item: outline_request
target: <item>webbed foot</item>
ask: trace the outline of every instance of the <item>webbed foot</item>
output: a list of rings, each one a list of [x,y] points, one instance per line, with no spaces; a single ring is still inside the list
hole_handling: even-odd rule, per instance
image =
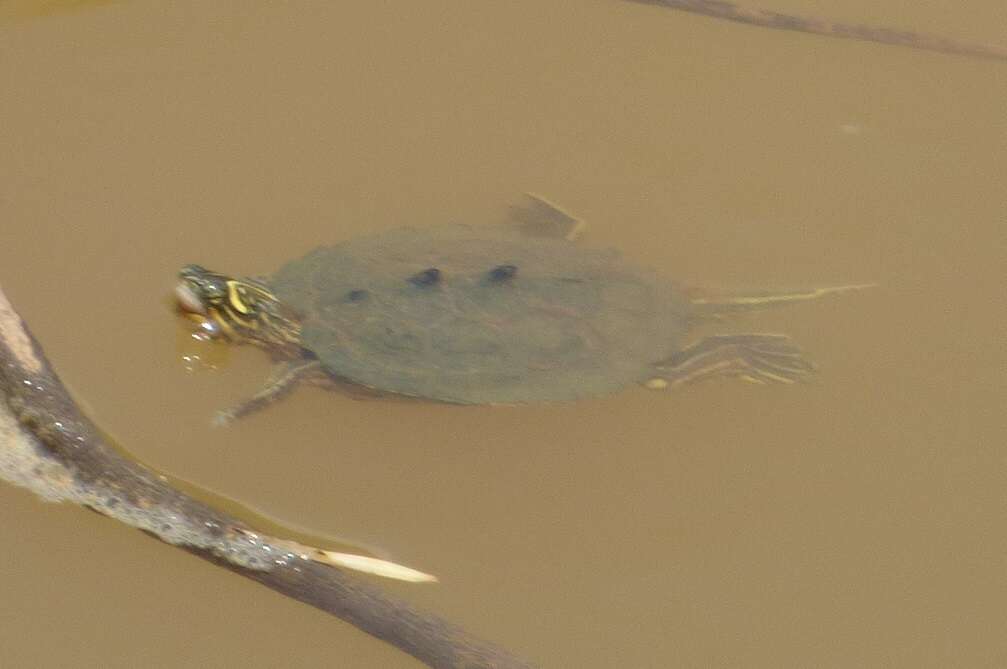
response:
[[[787,336],[775,334],[746,334],[742,335],[719,335],[708,337],[656,364],[654,376],[644,384],[651,389],[661,389],[717,376],[738,377],[754,383],[793,383],[803,379],[815,371],[814,365],[805,359],[800,351]]]

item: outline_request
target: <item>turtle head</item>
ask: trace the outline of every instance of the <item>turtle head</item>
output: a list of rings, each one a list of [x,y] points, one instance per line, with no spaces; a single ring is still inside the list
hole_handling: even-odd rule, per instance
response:
[[[203,333],[214,338],[224,338],[235,343],[253,343],[275,349],[300,348],[300,322],[290,309],[283,305],[264,282],[246,278],[235,278],[214,272],[198,265],[187,265],[180,271],[175,293],[179,308],[191,319],[198,323]]]

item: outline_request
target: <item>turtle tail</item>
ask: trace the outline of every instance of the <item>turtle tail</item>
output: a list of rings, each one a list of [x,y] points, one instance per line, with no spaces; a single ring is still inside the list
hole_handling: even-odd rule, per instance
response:
[[[764,309],[817,299],[829,295],[877,287],[875,283],[870,283],[814,288],[787,292],[768,291],[737,293],[723,293],[715,295],[696,296],[691,299],[694,315],[701,317],[709,317]]]

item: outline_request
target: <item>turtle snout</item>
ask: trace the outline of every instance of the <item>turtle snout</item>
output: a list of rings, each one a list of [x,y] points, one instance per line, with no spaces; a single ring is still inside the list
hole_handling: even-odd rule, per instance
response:
[[[182,279],[176,285],[174,293],[180,308],[184,311],[195,314],[207,315],[207,307],[199,293],[188,280]]]

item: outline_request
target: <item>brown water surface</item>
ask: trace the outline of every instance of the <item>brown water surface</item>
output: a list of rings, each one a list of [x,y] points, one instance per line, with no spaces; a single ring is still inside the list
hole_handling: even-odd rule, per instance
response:
[[[142,461],[314,535],[353,544],[440,575],[440,585],[388,587],[548,667],[990,667],[1007,665],[1007,490],[1004,271],[1007,248],[1007,64],[748,28],[614,0],[491,3],[432,0],[421,3],[124,2],[0,25],[0,282],[94,418]],[[467,408],[356,399],[309,389],[229,429],[211,429],[210,413],[255,389],[270,364],[257,349],[235,349],[213,369],[188,370],[183,353],[214,357],[210,346],[194,347],[166,301],[179,265],[192,261],[243,274],[263,274],[314,246],[405,224],[490,219],[526,189],[545,194],[590,222],[585,244],[618,247],[629,257],[685,281],[709,285],[787,287],[877,281],[881,288],[726,323],[725,329],[790,332],[822,369],[815,382],[794,388],[715,382],[668,394],[633,389],[610,398],[558,406]],[[412,667],[418,664],[350,627],[81,509],[47,506],[5,485],[0,660],[4,666],[275,666]],[[998,42],[1007,41],[1007,11],[1001,1],[884,3],[764,0],[764,6]]]

